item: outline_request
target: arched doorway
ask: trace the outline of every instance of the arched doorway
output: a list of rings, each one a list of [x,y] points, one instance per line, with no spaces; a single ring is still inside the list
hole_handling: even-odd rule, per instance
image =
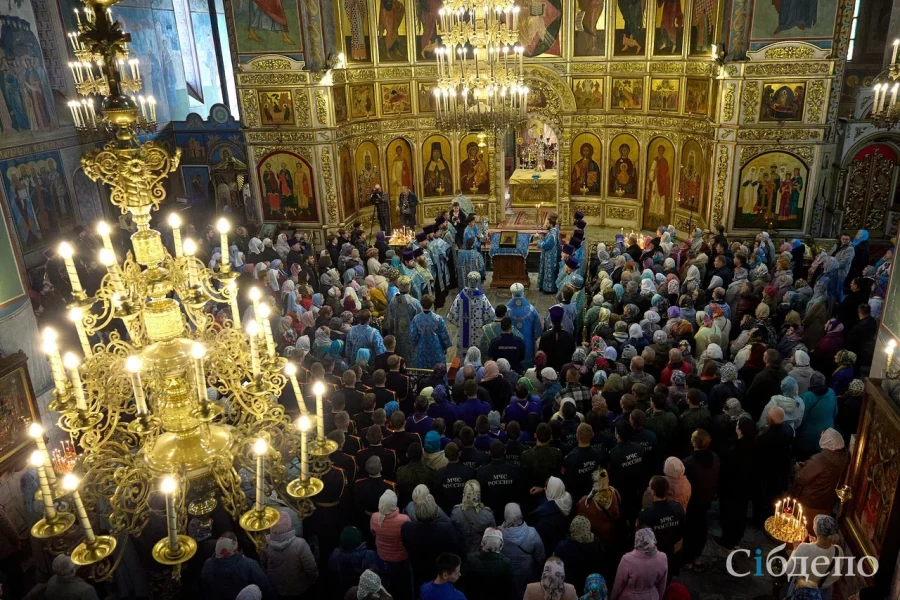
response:
[[[846,168],[845,191],[842,205],[843,219],[841,229],[848,232],[866,228],[872,237],[881,237],[889,234],[891,208],[896,203],[895,192],[898,160],[900,160],[900,151],[895,145],[884,142],[874,142],[863,147],[854,153]]]

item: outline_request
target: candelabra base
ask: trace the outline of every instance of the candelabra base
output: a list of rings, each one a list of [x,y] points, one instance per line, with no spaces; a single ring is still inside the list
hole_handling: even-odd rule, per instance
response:
[[[144,415],[138,417],[128,424],[128,431],[139,436],[143,436],[149,434],[160,426],[160,420],[156,417],[149,415]]]
[[[242,528],[247,531],[261,531],[269,529],[275,525],[280,517],[279,511],[271,507],[266,507],[261,510],[251,509],[244,513],[239,519],[239,523]]]
[[[116,547],[117,542],[113,536],[102,535],[96,537],[92,545],[85,542],[78,545],[71,553],[71,559],[73,563],[79,566],[84,566],[99,562],[112,554]]]
[[[74,410],[76,406],[74,397],[69,390],[69,384],[67,384],[67,388],[65,393],[60,393],[58,390],[54,389],[51,394],[53,398],[48,404],[48,408],[51,412],[64,413]]]
[[[199,421],[207,423],[211,422],[220,417],[224,412],[224,408],[220,405],[211,402],[207,402],[191,412],[191,417]]]
[[[184,294],[181,298],[183,303],[196,309],[200,309],[210,300],[210,296],[203,291],[202,287],[197,286],[195,287],[191,287],[189,292]]]
[[[155,544],[151,552],[154,559],[158,562],[165,565],[172,566],[181,564],[189,560],[196,553],[197,547],[196,541],[191,537],[184,535],[177,535],[178,545],[173,553],[169,547],[168,538],[163,538]]]
[[[324,489],[324,485],[322,481],[315,477],[311,477],[305,480],[299,478],[292,481],[287,485],[286,492],[292,497],[298,499],[303,499],[312,497],[318,494]]]
[[[214,277],[228,287],[227,284],[235,280],[239,277],[240,273],[229,268],[229,271],[221,271],[214,274]]]
[[[103,413],[77,410],[63,414],[58,421],[58,424],[61,429],[69,433],[91,430],[103,420]]]
[[[767,519],[764,525],[765,531],[773,538],[778,541],[788,543],[795,543],[800,542],[807,538],[808,533],[805,527],[801,523],[797,526],[784,526],[776,523],[778,516],[772,516]]]
[[[338,450],[338,444],[333,440],[325,438],[319,438],[309,443],[308,450],[309,454],[313,456],[327,456]]]
[[[52,538],[64,533],[74,524],[75,520],[74,514],[65,512],[57,512],[56,516],[52,519],[43,518],[32,527],[31,532],[32,536],[36,538],[43,539]]]

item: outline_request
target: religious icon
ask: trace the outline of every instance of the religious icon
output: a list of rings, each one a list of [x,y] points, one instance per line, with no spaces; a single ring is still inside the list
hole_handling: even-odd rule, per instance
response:
[[[295,41],[289,37],[288,19],[283,6],[283,0],[252,0],[248,3],[249,17],[248,32],[247,39],[256,42],[263,42],[256,31],[264,31],[277,32],[281,34],[281,44],[288,46],[295,46]],[[240,0],[237,7],[240,8]]]
[[[358,147],[355,154],[356,158],[357,178],[357,197],[362,204],[367,203],[372,194],[372,190],[375,184],[382,184],[379,164],[380,162],[378,149],[374,142],[370,141],[364,141]]]
[[[734,227],[739,228],[766,228],[773,220],[779,229],[801,229],[805,192],[805,183],[808,178],[808,168],[804,162],[794,155],[783,151],[771,151],[756,156],[741,168],[740,179],[739,199],[735,206]]]
[[[382,115],[393,115],[410,113],[412,110],[411,102],[410,83],[403,83],[401,84],[384,84],[381,86],[382,110]]]
[[[391,200],[390,205],[392,223],[400,223],[400,197],[403,187],[413,189],[415,180],[413,168],[412,148],[410,142],[403,138],[396,138],[389,143],[386,150],[388,173],[388,185],[387,192]]]
[[[278,220],[289,219],[297,221],[314,222],[318,220],[318,215],[312,170],[306,160],[296,154],[285,151],[277,151],[264,156],[258,164],[258,175],[263,188],[263,220]]]
[[[379,0],[378,35],[379,57],[382,62],[407,62],[407,57],[405,10],[405,5],[399,0]]]
[[[433,90],[435,84],[431,83],[417,82],[418,98],[418,113],[431,113],[435,112],[435,98]]]
[[[365,0],[343,0],[343,15],[345,38],[345,54],[349,62],[367,62],[371,60],[369,53],[369,25]]]
[[[638,168],[634,161],[638,156],[638,142],[634,137],[628,134],[620,134],[614,138],[611,144],[609,187],[609,193],[619,197],[637,198],[637,186]]]
[[[611,109],[640,110],[643,104],[643,79],[637,78],[633,79],[627,78],[612,78]]]
[[[760,114],[760,121],[802,121],[803,117],[805,90],[805,83],[782,83],[766,83],[763,87]]]
[[[477,137],[473,135],[468,135],[460,142],[460,154],[466,157],[460,162],[460,186],[464,194],[487,194],[490,189],[489,173],[487,157],[479,146]]]
[[[685,113],[692,114],[707,115],[708,109],[709,81],[706,79],[688,78],[686,83],[685,102]]]
[[[614,55],[642,55],[644,51],[644,46],[646,39],[646,32],[644,24],[645,6],[644,0],[617,0],[617,6],[614,51]]]
[[[536,57],[542,55],[560,56],[560,46],[559,37],[562,20],[561,0],[528,0],[523,6],[518,18],[518,26],[520,38],[525,49],[524,57]]]
[[[643,225],[644,229],[654,229],[660,225],[667,224],[671,206],[672,196],[672,181],[675,149],[671,142],[665,138],[657,137],[650,141],[648,152],[646,198]]]
[[[572,148],[572,159],[574,163],[572,169],[570,183],[570,195],[586,195],[599,196],[601,191],[601,176],[599,164],[600,156],[600,141],[594,134],[584,133],[575,138]]]
[[[350,86],[350,102],[349,111],[351,119],[356,119],[369,117],[375,115],[375,101],[374,86],[369,83],[364,85],[354,85]]]
[[[604,108],[603,95],[603,79],[573,79],[572,85],[576,103],[576,108],[580,110],[601,110]]]
[[[424,184],[423,197],[436,197],[452,193],[452,176],[447,158],[450,154],[450,143],[444,136],[434,135],[426,139],[423,144],[424,176]]]
[[[343,214],[344,219],[356,213],[357,208],[356,187],[354,184],[354,170],[351,153],[348,146],[341,146],[339,153],[339,170],[341,181],[341,195]]]
[[[578,0],[574,23],[575,30],[574,51],[574,56],[605,56],[605,25],[604,0]]]
[[[435,50],[438,46],[440,41],[437,32],[437,24],[440,16],[439,13],[443,6],[442,0],[419,0],[416,4],[416,11],[419,22],[418,28],[421,32],[416,34],[416,50],[420,59],[429,60],[435,60]]]
[[[656,30],[654,55],[681,55],[684,18],[682,7],[682,0],[657,0],[658,11],[654,11],[656,15]]]
[[[209,198],[210,177],[209,170],[209,166],[184,166],[180,167],[185,191],[190,201],[194,204],[205,204]]]
[[[499,247],[516,247],[518,238],[518,233],[515,231],[501,231],[499,238]]]
[[[348,109],[346,88],[342,85],[337,85],[332,88],[335,117],[337,123],[345,122],[348,117]]]
[[[294,125],[294,117],[292,101],[292,95],[290,91],[285,90],[283,91],[259,91],[260,111],[263,125]]]
[[[667,79],[655,79],[651,79],[650,106],[650,111],[674,112],[678,112],[678,100],[680,80],[675,78]]]
[[[714,30],[716,7],[716,3],[711,0],[693,0],[691,14],[691,31],[690,54],[708,54],[711,50]]]
[[[680,205],[684,208],[702,213],[701,206],[701,189],[703,174],[703,153],[699,144],[692,139],[684,143],[681,154],[680,184],[679,182]]]

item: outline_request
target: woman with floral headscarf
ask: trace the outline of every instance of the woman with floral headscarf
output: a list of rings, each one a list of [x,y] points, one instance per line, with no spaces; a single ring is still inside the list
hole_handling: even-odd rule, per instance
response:
[[[831,387],[836,395],[840,396],[844,394],[848,388],[850,383],[854,378],[854,372],[857,356],[854,352],[847,350],[841,350],[835,355],[834,362],[837,366],[831,375]]]
[[[510,559],[501,553],[504,543],[503,533],[499,528],[489,527],[484,531],[479,548],[468,554],[462,569],[461,589],[469,599],[497,600],[503,598],[510,598],[515,585]]]
[[[577,515],[570,524],[568,537],[559,542],[553,554],[564,562],[566,566],[566,581],[574,586],[578,594],[583,593],[583,586],[589,574],[599,566],[604,564],[605,555],[603,547],[591,530],[591,523],[585,516]]]
[[[544,564],[539,582],[529,583],[522,600],[577,600],[577,595],[574,586],[566,582],[565,564],[557,557],[550,557]]]
[[[606,399],[607,405],[611,411],[617,414],[621,414],[620,402],[621,398],[624,393],[624,379],[619,373],[615,372],[608,376],[602,390],[602,396]]]
[[[459,534],[464,540],[467,551],[472,552],[478,548],[485,530],[496,525],[492,510],[484,505],[481,498],[481,486],[477,480],[472,479],[466,482],[463,489],[463,494],[461,503],[455,506],[451,513],[451,521],[456,528]]]
[[[369,518],[369,525],[371,532],[375,539],[375,545],[377,556],[384,565],[390,583],[389,588],[393,595],[398,598],[402,597],[409,598],[413,597],[408,593],[412,590],[412,571],[410,566],[408,553],[401,540],[401,527],[410,521],[409,517],[400,511],[397,504],[397,495],[389,488],[381,496],[378,502],[378,510]]]
[[[621,560],[617,569],[613,591],[610,600],[662,600],[664,594],[668,572],[667,559],[665,554],[658,551],[656,545],[656,537],[650,528],[639,529],[635,534],[634,550],[624,555]]]
[[[577,514],[586,518],[590,524],[591,531],[604,546],[609,549],[616,548],[623,540],[615,538],[623,523],[620,509],[621,495],[617,490],[610,485],[609,477],[606,469],[601,468],[594,471],[592,475],[593,483],[591,491],[579,500],[576,507]]]
[[[563,481],[551,475],[548,479],[544,488],[536,488],[540,491],[544,491],[538,507],[527,516],[527,522],[537,530],[541,538],[545,548],[554,548],[566,535],[569,514],[572,509],[572,497],[566,490]]]
[[[840,544],[840,530],[837,521],[828,514],[810,515],[807,526],[810,531],[810,541],[799,545],[794,549],[786,566],[785,572],[790,574],[803,572],[802,565],[806,565],[806,571],[812,570],[809,565],[817,565],[815,570],[822,575],[818,577],[814,571],[809,577],[791,576],[786,598],[794,600],[812,600],[817,594],[808,594],[803,592],[817,592],[818,596],[817,600],[832,600],[834,584],[840,579],[841,570],[838,560],[844,556]],[[804,515],[808,506],[804,503]]]
[[[387,309],[387,300],[384,293],[378,288],[374,275],[369,275],[364,280],[366,287],[366,294],[372,304],[371,312],[373,316],[378,317],[384,314]]]
[[[789,361],[794,355],[795,351],[805,351],[807,348],[803,340],[803,328],[800,315],[795,311],[790,311],[785,317],[782,327],[782,335],[776,347],[783,361]]]
[[[608,600],[608,589],[606,579],[601,575],[597,573],[592,573],[586,578],[583,589],[584,593],[578,600]]]

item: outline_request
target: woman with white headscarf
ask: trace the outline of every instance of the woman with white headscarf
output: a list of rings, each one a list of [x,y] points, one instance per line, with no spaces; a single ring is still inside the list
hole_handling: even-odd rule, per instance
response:
[[[500,529],[502,533],[504,542],[501,551],[510,561],[514,576],[516,593],[514,597],[519,598],[524,594],[527,585],[536,580],[538,571],[545,559],[545,550],[537,530],[525,523],[519,504],[510,503],[505,506],[503,523]]]
[[[255,262],[259,259],[259,255],[261,255],[264,249],[263,242],[257,237],[255,237],[250,240],[249,245],[250,261]]]
[[[268,284],[272,292],[276,293],[280,291],[279,276],[278,270],[273,268],[269,270],[268,275]]]
[[[467,351],[463,363],[463,367],[458,370],[453,383],[458,384],[464,382],[464,368],[467,366],[472,366],[476,372],[475,379],[479,384],[484,374],[484,369],[481,361],[482,358],[480,349],[475,346],[471,346]]]
[[[408,554],[401,540],[401,527],[410,521],[409,517],[399,511],[397,504],[398,500],[396,494],[391,490],[386,490],[379,499],[377,512],[370,516],[370,529],[375,538],[375,545],[378,558],[385,563],[391,590],[395,596],[402,595],[411,599],[412,580]]]
[[[832,428],[826,428],[819,437],[820,451],[798,465],[794,480],[794,491],[804,510],[804,517],[808,513],[807,522],[812,523],[817,515],[830,514],[838,500],[835,490],[839,485],[843,471],[849,461],[843,438],[839,432]]]
[[[450,515],[451,521],[464,540],[467,551],[474,551],[479,547],[483,533],[488,528],[496,525],[492,510],[484,505],[481,499],[481,487],[477,480],[472,479],[466,482],[463,489],[463,495],[461,503],[455,506]]]
[[[478,549],[467,555],[462,571],[462,591],[470,598],[488,598],[497,600],[511,597],[511,592],[515,584],[510,560],[501,553],[504,544],[503,535],[500,529],[493,527],[488,527],[484,532]]]
[[[543,489],[544,497],[538,507],[528,515],[527,520],[538,532],[546,548],[551,548],[555,549],[557,544],[566,537],[569,518],[573,504],[571,496],[567,491],[562,480],[556,477],[552,476],[547,479],[546,485]]]
[[[255,264],[253,273],[254,279],[259,280],[263,280],[266,276],[266,272],[268,269],[268,265],[264,262],[259,262]]]
[[[288,243],[286,234],[282,233],[277,236],[276,242],[274,246],[275,251],[278,253],[282,260],[286,260],[287,255],[290,251],[290,247]]]
[[[344,294],[342,300],[342,304],[346,301],[348,297],[352,299],[355,306],[355,310],[359,311],[362,307],[362,305],[358,295],[352,287],[349,286],[344,288]]]
[[[565,567],[563,561],[557,557],[551,556],[544,564],[539,581],[528,585],[522,600],[576,600],[577,596],[574,586],[566,581]]]
[[[296,291],[296,285],[290,278],[281,285],[281,297],[285,313],[289,313],[293,312],[299,315],[304,311],[298,302],[298,297]]]
[[[423,484],[419,484],[413,490],[411,500],[403,510],[409,517],[410,521],[414,523],[419,522],[416,515],[416,507],[428,504],[428,508],[426,510],[429,514],[433,510],[437,516],[433,520],[443,522],[450,524],[450,519],[444,511],[437,505],[434,497],[430,492],[428,487]]]
[[[691,264],[687,269],[686,275],[682,287],[683,293],[690,295],[692,293],[700,288],[701,278],[700,272],[696,265]]]
[[[666,553],[658,552],[656,538],[651,528],[639,529],[635,534],[634,550],[624,555],[620,561],[616,574],[614,585],[610,600],[660,600],[664,597],[668,570]]]

